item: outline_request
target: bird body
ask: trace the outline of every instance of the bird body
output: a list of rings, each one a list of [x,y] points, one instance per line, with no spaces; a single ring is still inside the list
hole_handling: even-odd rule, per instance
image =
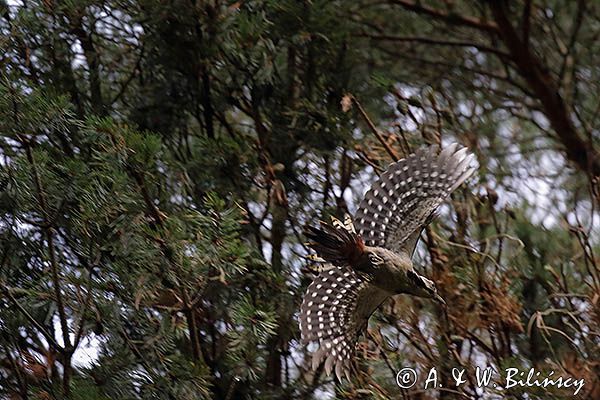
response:
[[[406,292],[412,289],[406,274],[413,270],[412,260],[404,253],[396,253],[390,250],[380,247],[365,247],[366,258],[367,262],[362,265],[354,267],[359,270],[365,270],[372,278],[371,283],[381,289],[393,294],[408,293]]]
[[[475,171],[470,165],[474,157],[464,149],[453,143],[438,154],[436,147],[423,148],[391,165],[371,187],[360,204],[354,220],[347,217],[344,222],[334,219],[332,224],[321,222],[320,227],[307,227],[306,236],[312,241],[308,244],[317,254],[320,260],[330,265],[319,274],[308,288],[301,307],[300,325],[303,342],[317,342],[320,348],[313,354],[312,365],[314,369],[324,360],[327,375],[334,369],[339,380],[343,374],[349,377],[349,367],[358,337],[366,328],[370,316],[382,302],[393,295],[404,294],[433,299],[445,305],[433,282],[415,271],[411,258],[422,230],[432,219],[439,204]]]

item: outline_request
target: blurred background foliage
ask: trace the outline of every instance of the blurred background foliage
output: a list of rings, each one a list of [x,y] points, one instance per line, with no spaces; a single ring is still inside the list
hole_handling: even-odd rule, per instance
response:
[[[423,399],[570,398],[572,390],[551,388],[478,389],[472,379],[456,390],[450,388],[452,367],[532,368],[586,379],[580,398],[600,399],[600,272],[599,255],[600,157],[600,11],[597,2],[533,0],[508,1],[390,0],[376,1],[0,0],[0,397],[8,399],[227,399],[408,398]],[[306,223],[353,211],[364,190],[393,157],[402,157],[419,146],[454,142],[465,144],[478,156],[479,174],[456,193],[424,236],[417,253],[418,269],[436,281],[450,306],[447,320],[429,301],[398,296],[379,309],[358,349],[359,372],[350,382],[336,383],[320,369],[311,373],[307,349],[300,345],[296,319],[301,296],[311,278],[301,231]],[[394,374],[405,366],[439,369],[443,389],[399,389]]]

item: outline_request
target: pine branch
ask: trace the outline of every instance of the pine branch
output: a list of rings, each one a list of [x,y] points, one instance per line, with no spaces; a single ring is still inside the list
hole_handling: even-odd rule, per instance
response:
[[[17,300],[11,293],[11,289],[4,284],[5,283],[0,282],[0,287],[5,294],[26,319],[30,321],[44,337],[48,342],[52,346],[60,353],[65,353],[65,348],[58,344],[53,336],[32,316],[27,311]]]

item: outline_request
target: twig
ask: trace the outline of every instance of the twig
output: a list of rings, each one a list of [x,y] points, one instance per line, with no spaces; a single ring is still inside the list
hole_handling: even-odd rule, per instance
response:
[[[394,161],[398,161],[400,159],[396,152],[393,150],[381,135],[367,114],[358,100],[352,95],[351,96],[352,102],[356,105],[360,113],[371,130],[386,150],[390,156]]]
[[[399,5],[406,9],[420,14],[424,14],[439,20],[445,21],[446,23],[473,28],[483,31],[486,31],[492,33],[497,33],[499,29],[495,23],[479,19],[474,17],[449,13],[435,8],[422,5],[420,1],[394,0],[390,3]]]
[[[57,343],[53,336],[32,316],[24,309],[14,297],[11,292],[10,288],[5,285],[4,283],[0,283],[0,288],[4,291],[6,295],[22,314],[36,327],[48,342],[60,352],[64,354],[65,349]]]

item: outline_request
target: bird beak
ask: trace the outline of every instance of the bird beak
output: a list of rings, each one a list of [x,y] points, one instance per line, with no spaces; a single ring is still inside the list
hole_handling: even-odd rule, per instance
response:
[[[445,301],[439,294],[435,293],[434,300],[443,305],[444,306],[446,306],[447,305]]]

